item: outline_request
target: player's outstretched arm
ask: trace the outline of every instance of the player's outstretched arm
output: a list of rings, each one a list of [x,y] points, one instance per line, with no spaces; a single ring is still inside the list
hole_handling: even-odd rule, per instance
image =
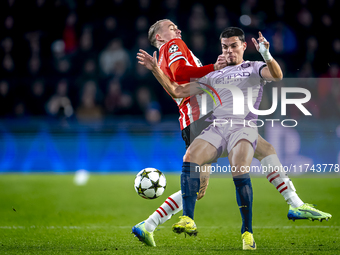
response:
[[[139,50],[141,51],[137,55],[137,59],[139,59],[138,63],[144,66],[152,72],[155,77],[158,81],[169,94],[174,98],[184,98],[196,94],[203,92],[196,87],[200,87],[196,82],[186,83],[187,84],[178,85],[178,83],[171,81],[168,76],[165,75],[162,70],[158,67],[157,62],[157,54],[155,50],[153,57],[143,50]]]
[[[140,49],[138,53],[136,58],[139,60],[138,63],[144,66],[151,71],[157,67],[157,53],[158,52],[154,51],[153,56],[150,55],[145,51],[141,49]]]
[[[170,81],[169,77],[164,74],[161,69],[157,67],[157,68],[153,69],[152,72],[153,74],[159,82],[163,87],[164,89],[168,91],[170,95],[174,98],[183,98],[202,93],[202,90],[199,89],[200,85],[196,82],[192,82],[184,84],[179,85],[178,83],[171,81]]]
[[[282,80],[283,76],[281,68],[277,62],[271,55],[269,52],[269,48],[270,44],[269,43],[263,36],[261,32],[259,32],[259,37],[258,39],[259,43],[257,43],[256,39],[252,37],[252,42],[253,42],[256,48],[261,54],[265,61],[267,65],[267,67],[263,68],[261,74],[264,79],[268,80],[277,81]]]
[[[176,92],[175,91],[178,85],[179,84],[170,81],[170,80],[157,65],[157,52],[155,51],[152,56],[150,55],[145,51],[141,49],[138,51],[140,51],[137,55],[138,63],[144,66],[151,71],[156,78],[159,82],[169,94],[173,97],[175,97]]]

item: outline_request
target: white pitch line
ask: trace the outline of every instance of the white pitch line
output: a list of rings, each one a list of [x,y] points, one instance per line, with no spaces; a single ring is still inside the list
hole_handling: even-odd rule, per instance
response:
[[[0,229],[33,229],[37,228],[38,229],[96,229],[113,228],[130,228],[130,229],[134,226],[113,226],[109,225],[105,226],[38,226],[32,225],[34,226],[0,226]],[[165,228],[164,226],[160,226],[157,228]]]
[[[340,226],[253,226],[253,228],[262,229],[274,229],[281,228],[285,229],[302,228],[300,229],[307,228],[340,228]],[[221,228],[221,226],[199,226],[199,228]],[[225,226],[223,226],[227,228],[229,227]]]
[[[131,226],[109,226],[111,225],[103,226],[36,226],[32,225],[34,226],[0,226],[0,229],[35,229],[33,228],[42,229],[95,229],[114,228],[118,228],[129,229],[133,227]],[[296,228],[300,229],[323,228],[336,228],[336,229],[340,228],[340,226],[253,226],[253,228],[262,229],[292,229]],[[219,226],[199,226],[199,228],[213,229],[222,228],[229,228],[226,226],[223,227]],[[157,228],[168,228],[165,226],[160,226]]]
[[[300,229],[307,228],[340,228],[340,226],[261,226],[263,227],[257,226],[255,226],[252,228],[267,229],[283,228],[285,229],[300,228]]]

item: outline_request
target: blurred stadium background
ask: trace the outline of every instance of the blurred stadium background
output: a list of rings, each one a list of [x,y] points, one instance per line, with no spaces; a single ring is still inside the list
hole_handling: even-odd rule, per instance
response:
[[[340,162],[340,132],[339,119],[340,115],[339,58],[340,54],[339,19],[339,1],[327,0],[320,2],[304,0],[291,1],[277,0],[268,2],[263,0],[223,1],[192,1],[166,0],[162,1],[140,0],[86,0],[82,1],[72,0],[2,0],[0,4],[1,21],[0,26],[0,172],[71,172],[82,169],[100,173],[129,171],[136,172],[143,168],[151,166],[167,172],[180,170],[184,147],[179,128],[177,106],[165,92],[150,73],[135,60],[139,48],[151,53],[156,49],[149,45],[147,34],[148,28],[159,19],[168,18],[175,22],[182,31],[183,39],[196,56],[205,64],[214,63],[220,52],[219,35],[227,26],[238,26],[245,30],[248,45],[245,58],[251,60],[261,60],[251,41],[260,30],[271,44],[271,53],[279,61],[285,76],[295,80],[289,85],[307,88],[313,95],[306,107],[312,113],[313,117],[304,117],[296,107],[289,107],[286,119],[293,118],[300,122],[296,128],[275,129],[261,128],[261,134],[274,145],[283,163],[300,162],[327,164]],[[266,88],[261,108],[268,109],[271,104],[271,88]],[[283,119],[278,109],[271,117]]]
[[[296,119],[299,123],[296,128],[266,127],[260,129],[260,133],[273,144],[283,164],[340,164],[340,113],[339,58],[340,54],[339,19],[339,1],[277,0],[208,1],[172,0],[0,0],[0,238],[0,254],[178,254],[242,254],[239,231],[241,219],[236,204],[232,179],[212,178],[205,198],[198,203],[195,216],[200,232],[198,238],[185,238],[169,231],[177,216],[162,225],[155,235],[157,249],[142,246],[130,233],[132,226],[146,218],[162,203],[164,198],[179,190],[179,174],[184,148],[179,126],[177,106],[145,68],[137,64],[136,54],[140,48],[152,54],[156,49],[150,46],[147,37],[148,27],[159,19],[168,18],[175,22],[182,31],[183,39],[203,64],[214,63],[220,52],[219,35],[227,26],[238,26],[245,30],[248,44],[245,59],[262,60],[250,41],[261,30],[271,44],[271,53],[280,62],[285,78],[282,83],[275,83],[275,87],[288,86],[303,87],[311,92],[312,98],[305,106],[313,115],[305,117],[296,107],[288,107],[288,116],[280,116],[280,101],[277,111],[267,118]],[[287,221],[287,203],[265,178],[254,178],[254,226],[259,254],[339,254],[340,215],[338,173],[325,176],[330,178],[293,178],[299,195],[304,201],[318,204],[320,209],[331,213],[333,217],[329,222]],[[145,167],[156,167],[166,174],[168,187],[160,199],[146,201],[138,196],[133,188],[133,175]],[[261,109],[269,109],[271,104],[271,86],[265,88]],[[73,180],[84,185],[89,176],[84,172],[72,173],[83,168],[91,173],[87,186],[75,186]]]

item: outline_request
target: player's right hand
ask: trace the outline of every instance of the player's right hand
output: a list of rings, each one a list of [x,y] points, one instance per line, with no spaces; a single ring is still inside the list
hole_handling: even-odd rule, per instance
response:
[[[217,60],[215,64],[214,63],[214,68],[215,70],[219,70],[227,66],[226,56],[225,58],[225,56],[221,54],[222,55],[219,55]]]
[[[152,70],[155,68],[157,68],[157,54],[156,50],[153,54],[153,56],[150,55],[145,51],[141,49],[140,49],[138,54],[137,52],[137,57],[135,57],[139,60],[138,63],[146,67],[147,69]]]

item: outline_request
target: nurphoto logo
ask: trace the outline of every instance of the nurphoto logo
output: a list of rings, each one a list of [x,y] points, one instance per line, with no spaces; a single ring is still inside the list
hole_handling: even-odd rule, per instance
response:
[[[252,96],[247,96],[247,101],[245,104],[245,99],[244,92],[240,88],[233,85],[216,82],[214,88],[206,83],[198,82],[202,85],[207,87],[207,89],[199,88],[205,92],[201,97],[201,111],[203,115],[207,114],[207,94],[211,97],[216,107],[217,106],[216,97],[222,106],[221,96],[217,93],[216,89],[226,89],[230,91],[232,98],[232,106],[233,110],[232,113],[236,118],[241,115],[245,115],[245,106],[247,106],[250,112],[258,116],[267,116],[273,114],[277,110],[278,104],[278,87],[272,87],[272,104],[270,108],[266,110],[260,110],[255,108]],[[303,104],[307,103],[311,98],[311,94],[309,90],[299,87],[282,87],[279,91],[281,95],[280,101],[281,103],[281,116],[287,116],[287,105],[294,105],[306,116],[310,116],[312,115]],[[267,119],[263,120],[259,119],[253,119],[249,120],[244,120],[244,126],[247,122],[249,127],[260,127],[264,125],[264,121],[269,121],[274,127],[274,122],[281,120],[277,119]],[[285,119],[280,122],[283,127],[294,127],[298,124],[297,120],[291,119]],[[233,124],[232,119],[214,119],[214,125]],[[248,95],[253,95],[253,88],[248,86],[247,91]],[[295,98],[288,98],[288,94],[295,96]],[[296,98],[297,95],[303,95],[303,98]],[[287,122],[293,122],[294,124],[288,126]],[[260,121],[260,125],[254,124]]]

